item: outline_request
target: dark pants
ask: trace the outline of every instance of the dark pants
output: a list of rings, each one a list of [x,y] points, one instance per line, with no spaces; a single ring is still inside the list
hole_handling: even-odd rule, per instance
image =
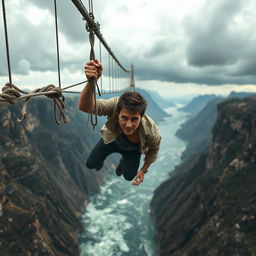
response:
[[[141,153],[137,150],[127,151],[120,149],[118,145],[114,142],[108,144],[104,144],[102,137],[93,149],[88,158],[86,164],[87,168],[92,169],[93,169],[99,166],[103,165],[104,160],[111,154],[114,153],[119,153],[121,154],[123,159],[122,164],[122,172],[125,179],[130,181],[131,180],[136,176],[138,168],[139,168]]]

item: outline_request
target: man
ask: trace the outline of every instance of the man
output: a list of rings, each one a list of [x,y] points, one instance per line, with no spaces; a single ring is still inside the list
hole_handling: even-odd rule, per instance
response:
[[[106,157],[115,152],[120,153],[122,156],[116,170],[116,174],[119,176],[123,175],[126,180],[134,180],[132,184],[135,185],[139,185],[144,179],[144,175],[148,170],[149,166],[156,160],[159,149],[161,137],[158,132],[158,128],[152,119],[145,114],[147,103],[145,99],[137,92],[125,92],[120,97],[116,97],[106,100],[102,99],[96,100],[96,111],[95,109],[95,101],[90,89],[90,83],[88,82],[81,93],[79,103],[79,109],[90,114],[91,108],[95,113],[94,114],[101,116],[103,115],[108,116],[108,120],[101,130],[102,137],[96,145],[89,156],[86,164],[89,169],[101,170]],[[92,78],[97,79],[102,75],[102,65],[96,60],[87,62],[85,69],[85,73],[88,80]],[[141,153],[145,154],[144,164],[138,172],[140,161]]]

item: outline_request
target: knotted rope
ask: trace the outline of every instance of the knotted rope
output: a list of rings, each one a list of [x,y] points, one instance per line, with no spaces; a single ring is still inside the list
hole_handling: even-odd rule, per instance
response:
[[[96,80],[94,78],[90,78],[89,81],[91,87],[90,88],[90,92],[94,100],[94,105],[93,107],[92,100],[91,98],[90,107],[91,105],[90,111],[90,115],[91,125],[93,126],[93,130],[94,130],[98,122],[97,120],[96,109],[96,88],[100,97],[101,95],[101,93],[98,85]],[[89,15],[93,22],[91,26],[90,25],[87,21],[86,25],[86,29],[89,33],[89,42],[91,47],[90,52],[90,60],[95,60],[95,53],[94,49],[95,37],[95,31],[99,31],[99,23],[95,23],[94,20],[94,16],[92,12],[90,12]],[[94,106],[94,110],[93,108]]]
[[[65,89],[67,89],[77,85],[79,85],[86,82],[87,81],[83,81],[83,82],[77,84],[71,85],[62,89],[53,85],[52,84],[41,88],[36,89],[31,92],[27,92],[20,89],[16,86],[14,84],[8,83],[2,88],[2,93],[0,93],[0,102],[6,102],[10,104],[15,104],[20,100],[25,99],[21,110],[22,118],[17,120],[20,122],[24,121],[26,118],[28,114],[27,113],[27,106],[28,102],[31,97],[44,95],[53,100],[54,116],[55,120],[58,125],[60,125],[62,120],[65,124],[69,122],[67,118],[66,117],[64,110],[65,106],[64,101],[65,103],[65,98],[63,94]],[[57,118],[57,110],[59,110],[59,118]],[[66,91],[66,93],[76,93],[78,92],[74,92]]]

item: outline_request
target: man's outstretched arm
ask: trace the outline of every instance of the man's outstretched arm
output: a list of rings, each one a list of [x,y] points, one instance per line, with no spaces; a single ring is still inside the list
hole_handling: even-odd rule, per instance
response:
[[[157,133],[159,132],[157,130],[156,133],[155,137],[150,143],[150,147],[147,153],[146,154],[144,163],[142,167],[138,172],[132,184],[133,185],[138,185],[143,182],[145,173],[149,170],[148,169],[152,163],[156,161],[159,150],[161,140],[161,136]]]
[[[139,170],[133,182],[132,181],[132,185],[138,185],[144,181],[144,176],[151,164],[152,163],[148,163],[144,162],[144,164],[140,170],[140,172]]]
[[[95,101],[94,103],[93,91],[91,90],[91,86],[89,80],[93,78],[97,80],[101,75],[102,73],[102,66],[99,62],[98,60],[92,60],[88,62],[87,62],[85,66],[85,74],[88,80],[88,81],[85,87],[82,91],[80,95],[79,102],[79,110],[86,112],[90,112],[91,109],[94,109]]]

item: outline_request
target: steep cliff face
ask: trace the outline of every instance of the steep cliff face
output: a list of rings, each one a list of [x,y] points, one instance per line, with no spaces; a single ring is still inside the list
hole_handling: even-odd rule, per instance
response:
[[[243,100],[234,99],[221,103],[218,108],[217,120],[213,130],[213,137],[211,146],[205,153],[184,163],[172,173],[170,179],[163,183],[155,192],[151,205],[151,210],[157,232],[158,255],[165,256],[186,256],[224,256],[238,255],[242,256],[256,255],[256,192],[255,188],[256,176],[256,114],[256,97],[249,97]]]
[[[77,111],[77,98],[68,98],[66,104],[66,111],[71,123],[57,126],[52,117],[52,103],[46,99],[32,99],[29,106],[30,115],[26,121],[20,124],[16,121],[20,116],[20,106],[12,106],[0,105],[0,255],[79,255],[79,250],[77,240],[81,228],[80,216],[81,210],[86,204],[90,195],[98,191],[106,175],[106,171],[97,172],[85,169],[85,161],[91,149],[100,136],[89,126],[86,130],[86,114]],[[104,170],[109,170],[113,169],[111,162],[106,161]]]
[[[185,160],[192,156],[201,152],[208,147],[211,142],[212,138],[212,127],[216,121],[217,113],[217,105],[225,99],[216,97],[208,102],[204,108],[195,116],[191,118],[181,126],[181,128],[177,131],[176,135],[189,143],[182,155],[182,160]]]

